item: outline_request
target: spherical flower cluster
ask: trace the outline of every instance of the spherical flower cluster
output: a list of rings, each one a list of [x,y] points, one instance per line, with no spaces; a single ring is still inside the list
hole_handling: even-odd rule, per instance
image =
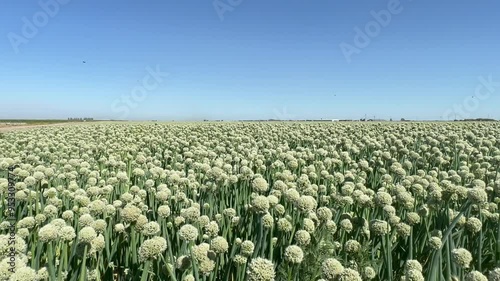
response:
[[[470,201],[475,204],[482,204],[488,201],[488,196],[484,188],[469,188],[467,192],[467,196]]]
[[[324,222],[328,221],[332,219],[333,215],[332,211],[329,208],[325,207],[321,207],[317,209],[316,213],[318,217],[319,220]]]
[[[300,230],[295,233],[295,240],[298,246],[306,246],[310,244],[311,240],[311,236],[308,231],[302,230]]]
[[[35,227],[36,226],[36,222],[34,218],[32,217],[27,217],[22,219],[17,223],[17,227],[20,228],[26,228],[31,229]]]
[[[312,234],[313,233],[315,232],[316,228],[315,224],[313,220],[308,218],[305,218],[303,221],[303,226],[304,230],[305,230]]]
[[[275,276],[275,272],[274,265],[271,261],[261,258],[255,258],[257,259],[252,259],[248,267],[247,276],[248,274],[248,280],[251,281],[274,281]]]
[[[133,205],[129,204],[127,204],[122,210],[121,214],[122,218],[125,223],[132,223],[138,220],[141,215],[141,209]]]
[[[488,281],[488,278],[480,272],[476,271],[472,271],[465,276],[465,281]]]
[[[293,227],[293,226],[290,222],[290,221],[285,218],[280,218],[277,223],[277,227],[279,231],[285,232],[287,233],[292,231]]]
[[[400,224],[397,224],[395,228],[396,228],[397,233],[402,237],[406,238],[410,236],[411,234],[411,226],[407,224],[403,223],[398,223]]]
[[[330,220],[326,222],[325,227],[327,231],[328,231],[330,235],[334,235],[337,231],[337,226],[335,222],[331,220]],[[351,222],[351,226],[352,228],[352,224]]]
[[[419,213],[411,212],[409,214],[408,212],[406,219],[409,225],[413,226],[414,225],[420,224],[421,220],[420,216],[417,214]]]
[[[142,228],[142,229],[141,233],[145,236],[154,236],[160,233],[161,229],[160,230],[160,225],[156,222],[152,221],[145,224]]]
[[[292,264],[298,264],[302,263],[304,256],[304,254],[302,250],[299,246],[291,245],[292,246],[288,246],[285,250],[284,257],[286,261]]]
[[[45,242],[49,242],[57,240],[59,237],[59,230],[55,225],[51,224],[48,224],[44,226],[39,230],[38,234],[40,241]]]
[[[204,228],[205,234],[206,234],[210,237],[214,237],[218,236],[218,234],[220,230],[218,223],[215,221],[211,221],[211,222],[207,224]]]
[[[388,234],[391,230],[390,226],[386,221],[380,220],[372,220],[370,224],[370,232],[377,236],[380,236]]]
[[[468,219],[465,225],[467,230],[472,233],[475,234],[480,232],[482,228],[482,222],[478,219],[473,217]]]
[[[423,268],[420,262],[416,260],[407,260],[405,266],[405,271],[409,271],[414,270],[421,272],[423,271]]]
[[[68,210],[64,212],[63,212],[61,217],[65,220],[68,221],[69,221],[73,220],[74,216],[74,215],[73,211],[69,210]]]
[[[381,207],[387,206],[388,205],[392,205],[392,197],[389,193],[383,192],[379,192],[375,195],[374,200],[375,204]]]
[[[317,203],[314,197],[305,195],[306,196],[301,196],[296,202],[296,207],[302,212],[307,213],[311,212],[315,210],[317,206]]]
[[[252,208],[255,212],[259,214],[263,214],[267,213],[270,207],[269,201],[267,197],[265,196],[259,195],[252,200]]]
[[[347,253],[351,254],[358,253],[361,249],[361,245],[358,241],[354,240],[349,240],[345,243],[344,248],[344,249]]]
[[[362,281],[362,279],[358,271],[357,271],[353,269],[347,268],[342,271],[338,278],[339,281]]]
[[[200,208],[198,207],[189,207],[189,208],[181,210],[181,216],[185,218],[188,221],[194,222],[195,221],[200,217]]]
[[[163,206],[158,207],[158,215],[162,218],[166,218],[170,216],[171,212],[170,207],[166,205],[161,205]]]
[[[375,270],[371,267],[365,267],[362,272],[362,277],[367,280],[372,280],[376,278],[377,274]]]
[[[208,276],[215,268],[215,262],[211,259],[207,258],[203,258],[199,263],[199,270],[204,276]]]
[[[114,227],[115,232],[119,233],[123,233],[125,230],[125,226],[123,224],[119,223],[120,224],[116,224]]]
[[[181,227],[178,232],[180,238],[185,241],[195,241],[198,237],[199,233],[197,228],[192,225],[188,224],[186,224]]]
[[[459,266],[464,269],[468,269],[473,259],[471,253],[467,250],[463,248],[458,248],[460,249],[454,249],[452,252],[452,260]]]
[[[500,267],[495,269],[491,271],[490,270],[489,277],[489,281],[500,281]]]
[[[10,276],[9,281],[22,281],[37,280],[37,275],[35,270],[29,267],[23,267],[18,269]]]
[[[240,255],[235,255],[234,259],[233,260],[236,264],[242,266],[240,265],[245,265],[247,263],[248,259],[246,256]]]
[[[351,220],[347,219],[344,219],[340,221],[340,228],[348,233],[349,233],[353,230],[353,226]]]
[[[253,254],[255,247],[254,243],[250,241],[246,240],[247,241],[243,241],[240,246],[241,248],[241,254],[247,257],[249,257]]]
[[[264,178],[258,177],[259,178],[255,178],[252,183],[252,187],[253,191],[259,193],[263,193],[267,192],[269,188],[269,184],[267,182]]]
[[[52,205],[48,205],[44,207],[43,214],[50,218],[52,218],[57,217],[58,213],[58,210],[56,206]]]
[[[80,241],[84,243],[91,243],[97,236],[97,234],[95,230],[91,227],[85,227],[81,229],[78,235]]]
[[[222,254],[227,252],[229,248],[229,245],[227,241],[224,237],[223,237],[220,236],[213,239],[212,238],[211,244],[210,246],[213,251],[218,254]]]
[[[322,272],[323,278],[327,280],[328,281],[334,281],[344,271],[344,267],[342,265],[338,260],[331,258],[326,260],[322,263]]]
[[[74,240],[76,237],[76,233],[74,228],[70,226],[65,226],[60,230],[59,235],[62,240],[66,242],[70,242]]]
[[[201,244],[193,246],[192,249],[192,258],[197,261],[199,262],[208,257],[208,253],[210,250],[210,245],[206,243],[201,243]]]
[[[90,225],[96,230],[96,232],[100,233],[104,233],[106,231],[107,225],[106,221],[101,219],[99,219],[95,221]]]
[[[167,241],[162,237],[155,237],[144,241],[140,247],[139,250],[138,254],[141,261],[147,261],[145,260],[155,259],[167,249]]]
[[[30,233],[29,229],[25,228],[19,228],[17,231],[17,235],[24,239],[27,238],[30,234]]]
[[[90,253],[93,255],[95,255],[95,253],[101,252],[105,247],[105,240],[103,235],[99,234],[96,238],[91,241],[91,249]]]
[[[425,281],[424,277],[423,276],[422,272],[415,270],[410,270],[406,272],[405,276],[402,277],[402,281]]]
[[[262,223],[264,227],[264,228],[268,229],[273,227],[274,225],[274,220],[273,216],[268,213],[269,214],[265,214],[262,218]]]
[[[434,250],[439,250],[441,249],[443,245],[442,244],[442,239],[438,237],[431,237],[429,240],[429,246]]]

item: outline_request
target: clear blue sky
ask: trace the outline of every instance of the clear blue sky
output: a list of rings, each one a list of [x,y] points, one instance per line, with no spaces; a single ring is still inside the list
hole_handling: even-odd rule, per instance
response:
[[[349,64],[340,47],[341,42],[354,46],[355,27],[363,28],[374,19],[371,11],[387,10],[390,0],[370,1],[330,0],[231,0],[234,6],[220,18],[212,1],[178,0],[121,1],[103,0],[65,0],[43,25],[45,11],[38,1],[16,0],[1,0],[0,8],[0,118],[57,118],[78,117],[177,120],[205,119],[294,118],[360,118],[365,115],[386,118],[440,119],[444,115],[453,117],[456,112],[465,117],[500,117],[500,16],[500,0],[473,1],[459,0],[401,0],[397,13],[392,14],[390,22],[375,32],[368,45],[352,56]],[[147,90],[143,100],[133,99],[127,105],[120,98],[131,97],[149,76],[147,68],[157,68],[170,74]],[[489,75],[496,84],[482,89],[480,97],[474,97],[479,77]],[[34,32],[25,27],[24,17],[38,29]],[[230,0],[218,0],[218,6],[229,5]],[[454,109],[455,104],[463,108]]]

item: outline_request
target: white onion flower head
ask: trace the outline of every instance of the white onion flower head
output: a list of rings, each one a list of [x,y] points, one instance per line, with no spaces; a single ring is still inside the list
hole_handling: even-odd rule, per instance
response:
[[[199,233],[197,228],[192,225],[188,224],[184,225],[180,228],[178,233],[180,238],[185,241],[195,241],[198,237]]]
[[[100,233],[104,233],[106,231],[107,227],[107,223],[106,221],[102,219],[97,219],[99,220],[94,221],[91,226],[96,230],[96,232]]]
[[[370,224],[370,232],[377,236],[380,236],[388,234],[391,230],[391,228],[389,224],[385,221],[381,220],[373,220]]]
[[[483,225],[482,224],[481,220],[480,220],[477,218],[472,217],[468,219],[465,225],[467,230],[473,234],[479,233],[481,230]]]
[[[268,198],[265,196],[259,195],[252,200],[252,208],[255,212],[259,214],[263,214],[267,213],[270,207],[270,204]]]
[[[365,267],[363,270],[362,275],[364,279],[368,280],[372,280],[376,278],[377,274],[375,270],[371,267]]]
[[[292,246],[288,246],[285,250],[284,257],[286,261],[292,264],[298,264],[302,263],[303,259],[304,259],[304,255],[303,251],[299,246],[291,245]]]
[[[252,181],[252,188],[254,192],[261,193],[261,194],[267,192],[269,188],[269,184],[267,182],[264,178],[258,177]]]
[[[248,267],[248,271],[247,272],[249,281],[274,281],[275,279],[275,275],[274,264],[270,261],[266,259],[260,258],[254,258],[250,263]]]
[[[362,279],[358,271],[355,270],[350,268],[346,268],[340,275],[338,278],[339,281],[362,281]]]
[[[302,230],[300,230],[295,233],[295,240],[298,246],[306,246],[310,244],[311,240],[311,236],[308,231]]]
[[[410,270],[408,271],[407,271],[404,277],[404,280],[407,281],[425,281],[425,280],[421,271],[415,270]]]
[[[248,257],[241,255],[237,254],[239,255],[235,255],[235,258],[234,256],[233,260],[237,265],[241,266],[246,264],[248,260]]]
[[[91,243],[97,236],[97,234],[95,230],[91,227],[85,227],[81,229],[78,235],[80,241],[84,243]]]
[[[38,231],[38,234],[40,241],[45,242],[49,242],[57,240],[59,237],[59,228],[52,224],[48,224],[44,226]]]
[[[161,205],[163,206],[158,207],[158,215],[162,218],[166,218],[170,216],[171,215],[171,211],[170,207],[166,205]]]
[[[71,226],[64,226],[60,231],[59,235],[62,240],[66,242],[68,242],[73,241],[76,237],[76,233],[73,227]]]
[[[337,260],[333,258],[329,258],[322,263],[322,272],[323,278],[329,281],[333,281],[337,279],[344,270],[344,268],[341,263]]]
[[[454,249],[452,252],[452,260],[463,269],[468,269],[473,259],[472,254],[467,250],[463,248],[458,248],[460,249]]]
[[[133,205],[129,204],[128,204],[122,209],[121,216],[125,223],[132,223],[138,220],[141,215],[141,209]]]
[[[204,227],[205,234],[209,235],[210,237],[214,237],[218,236],[218,234],[220,230],[218,223],[216,221],[212,221]]]
[[[218,254],[222,254],[227,252],[229,248],[229,245],[227,241],[224,237],[219,236],[211,240],[211,248],[214,252]]]
[[[407,260],[405,266],[405,271],[409,271],[414,270],[421,272],[423,271],[423,268],[420,262],[416,260]]]
[[[500,281],[500,267],[499,267],[495,269],[491,271],[490,270],[489,277],[489,281]]]
[[[148,222],[148,223],[144,225],[142,230],[141,233],[146,236],[154,236],[160,233],[161,229],[159,224],[156,222]]]
[[[352,222],[348,219],[344,219],[340,221],[340,228],[348,233],[352,232],[353,231],[353,227]]]
[[[248,257],[252,256],[254,252],[255,246],[253,242],[248,240],[244,241],[243,241],[240,246],[241,248],[241,254]]]
[[[325,222],[330,220],[333,218],[333,214],[331,210],[329,208],[325,207],[319,207],[316,212],[317,216],[320,221]]]
[[[9,281],[26,281],[37,280],[37,275],[35,270],[31,268],[26,266],[18,269],[10,276]]]
[[[443,245],[442,243],[442,239],[438,237],[431,237],[429,240],[429,246],[434,250],[439,250],[441,249]]]
[[[467,196],[470,201],[475,204],[482,204],[488,201],[488,196],[484,188],[469,188],[467,192]]]
[[[488,281],[488,278],[480,272],[476,271],[472,271],[465,276],[465,281]]]
[[[167,249],[167,241],[162,237],[155,237],[144,241],[142,245],[140,246],[138,254],[141,261],[143,261],[155,259]]]
[[[268,213],[262,217],[262,223],[264,227],[264,228],[269,229],[273,227],[274,225],[274,220],[273,216]]]
[[[358,241],[354,240],[349,240],[345,243],[344,248],[344,249],[347,253],[352,254],[358,253],[361,249],[361,245]]]

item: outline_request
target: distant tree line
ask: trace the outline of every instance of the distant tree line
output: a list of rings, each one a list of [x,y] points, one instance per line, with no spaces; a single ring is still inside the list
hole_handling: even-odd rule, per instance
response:
[[[454,121],[491,121],[489,122],[494,121],[492,122],[496,121],[497,121],[497,120],[489,118],[477,118],[475,119],[467,119],[459,120],[455,119]]]
[[[95,119],[93,118],[68,118],[68,121],[75,122],[89,121],[93,121]]]

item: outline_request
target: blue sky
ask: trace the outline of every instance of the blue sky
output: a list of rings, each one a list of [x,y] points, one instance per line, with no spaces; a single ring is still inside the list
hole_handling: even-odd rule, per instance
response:
[[[498,35],[500,2],[495,0],[472,1],[460,0],[400,0],[355,1],[341,0],[237,0],[197,1],[152,0],[148,1],[78,0],[3,0],[0,5],[0,118],[60,118],[89,116],[94,118],[148,120],[243,119],[362,118],[365,114],[379,118],[444,119],[457,117],[485,117],[500,118],[500,39]],[[356,27],[364,31],[367,25],[373,27],[369,44],[360,45],[355,43]],[[389,21],[373,24],[372,11],[392,16]],[[347,60],[341,47],[342,42],[358,50]],[[155,79],[150,73],[156,69],[163,73]],[[494,81],[483,86],[478,77]],[[228,8],[226,12],[217,12],[214,3],[220,8]]]

